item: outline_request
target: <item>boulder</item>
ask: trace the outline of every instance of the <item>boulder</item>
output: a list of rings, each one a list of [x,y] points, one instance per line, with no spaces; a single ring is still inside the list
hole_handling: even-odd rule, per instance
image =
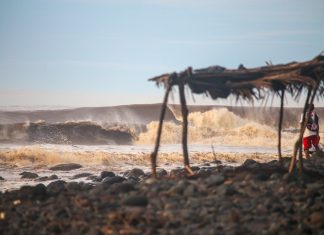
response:
[[[125,174],[124,176],[128,178],[139,178],[141,176],[145,175],[144,171],[143,170],[138,168],[135,168],[126,173]]]
[[[260,162],[259,164],[257,161],[251,159],[247,159],[242,165],[244,167],[253,168],[259,166]]]
[[[47,192],[51,194],[57,194],[65,190],[65,188],[66,182],[62,180],[56,180],[58,181],[51,182],[47,187]]]
[[[166,170],[164,169],[158,169],[157,172],[157,177],[163,177],[167,175],[168,174]]]
[[[20,178],[25,179],[34,179],[39,177],[36,173],[28,172],[23,172],[19,174],[23,176]]]
[[[77,174],[72,177],[72,179],[76,179],[88,177],[92,175],[91,173],[79,173],[81,174]]]
[[[186,175],[185,170],[182,168],[178,168],[180,169],[172,169],[170,172],[170,177],[182,177]]]
[[[103,173],[102,171],[100,175],[101,179],[103,179],[107,177],[114,177],[115,175],[115,173],[110,171],[103,171]]]
[[[116,183],[120,183],[126,180],[124,177],[116,176],[112,177],[107,177],[103,179],[102,184],[105,186],[110,186]]]
[[[75,163],[68,163],[66,164],[60,164],[49,168],[50,170],[55,171],[69,171],[81,168],[83,167],[79,164]]]
[[[36,180],[41,181],[49,181],[58,179],[58,176],[56,175],[50,175],[52,176],[48,176],[40,177]]]

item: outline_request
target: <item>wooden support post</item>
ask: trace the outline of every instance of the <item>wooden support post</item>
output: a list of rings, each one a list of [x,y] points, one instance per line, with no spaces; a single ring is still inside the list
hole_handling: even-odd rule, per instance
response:
[[[299,175],[302,175],[303,173],[303,166],[302,149],[302,140],[308,120],[306,118],[308,117],[304,117],[303,120],[303,128],[301,136],[300,146],[299,147],[298,170]],[[309,103],[310,104],[313,104],[316,94],[318,88],[318,84],[313,90],[313,93]],[[308,108],[307,112],[309,113],[311,108],[309,104]]]
[[[284,88],[281,92],[280,96],[281,100],[280,111],[279,121],[278,132],[278,151],[279,161],[280,167],[283,167],[282,155],[281,150],[281,135],[282,125],[283,117],[284,101],[285,90]]]
[[[300,124],[300,131],[299,136],[296,142],[295,142],[293,155],[290,162],[289,169],[289,173],[290,175],[293,171],[295,167],[295,165],[297,154],[298,151],[301,146],[301,142],[303,137],[304,130],[304,125],[306,112],[307,106],[308,105],[311,94],[311,89],[309,88],[307,96],[304,107],[303,112],[302,118],[302,122]]]
[[[303,164],[302,149],[302,144],[300,144],[299,148],[298,163],[298,174],[301,176],[303,173]]]
[[[182,125],[183,129],[182,130],[182,144],[183,150],[184,164],[185,170],[189,175],[193,175],[193,173],[190,167],[189,159],[187,142],[188,134],[188,111],[185,97],[184,88],[184,82],[181,80],[180,80],[178,85],[179,87],[179,91],[181,107],[182,116],[183,120]]]
[[[299,174],[301,175],[303,171],[303,167],[302,152],[301,147],[302,149],[302,141],[307,122],[306,116],[306,112],[310,112],[310,106],[307,104],[312,104],[315,98],[316,93],[318,88],[319,82],[316,87],[312,89],[310,88],[309,88],[305,104],[303,112],[303,116],[301,125],[299,137],[295,144],[294,150],[294,154],[292,158],[290,163],[289,172],[291,174],[293,172],[295,165],[297,154],[298,151],[299,153]],[[307,108],[308,105],[308,110]],[[312,92],[313,90],[313,94]]]
[[[160,116],[159,123],[156,140],[154,151],[152,152],[151,157],[152,176],[155,178],[156,178],[156,168],[157,156],[160,144],[161,137],[163,124],[164,119],[168,101],[168,97],[171,90],[171,86],[169,85],[168,84],[165,93],[164,99],[162,104]]]

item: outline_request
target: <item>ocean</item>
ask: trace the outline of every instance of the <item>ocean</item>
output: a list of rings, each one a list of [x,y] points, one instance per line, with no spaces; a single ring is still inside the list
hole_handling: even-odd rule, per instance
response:
[[[102,171],[113,171],[121,175],[126,171],[133,168],[140,168],[147,172],[150,172],[150,154],[153,150],[160,111],[160,104],[148,104],[144,105],[130,105],[107,107],[62,108],[52,109],[47,107],[34,109],[21,107],[0,110],[0,174],[5,180],[0,181],[0,191],[11,190],[27,184],[33,185],[39,183],[38,179],[21,179],[20,172],[27,171],[36,173],[41,177],[56,174],[59,178],[67,181],[76,180],[88,181],[84,178],[73,180],[73,176],[79,173],[87,173],[98,175]],[[277,136],[278,108],[260,107],[193,106],[189,106],[189,147],[190,159],[193,165],[212,164],[215,160],[219,160],[228,165],[237,165],[250,158],[260,161],[269,161],[277,158]],[[180,107],[176,105],[169,105],[166,113],[161,146],[158,162],[159,167],[168,170],[182,166],[181,125]],[[298,135],[299,120],[302,109],[298,108],[286,108],[284,115],[282,142],[284,156],[292,152],[292,147]],[[83,167],[74,171],[62,172],[52,172],[49,168],[60,163],[80,163]],[[318,108],[317,113],[324,118],[324,108]],[[322,141],[324,137],[321,131]]]

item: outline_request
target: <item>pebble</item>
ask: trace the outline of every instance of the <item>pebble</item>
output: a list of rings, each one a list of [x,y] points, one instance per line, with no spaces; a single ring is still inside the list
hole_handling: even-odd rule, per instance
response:
[[[310,215],[309,219],[309,223],[313,225],[320,225],[324,224],[324,216],[322,210],[321,212],[319,211],[315,212],[314,212]]]
[[[0,180],[6,180],[1,176],[0,176]]]
[[[126,198],[123,202],[124,205],[129,206],[133,206],[146,207],[148,204],[148,198],[145,196],[137,195],[133,195],[135,196],[130,196]]]
[[[224,185],[219,186],[218,190],[219,194],[226,196],[231,196],[237,193],[237,191],[232,185],[228,185],[222,184]]]
[[[204,234],[324,234],[324,215],[323,208],[324,194],[322,178],[316,175],[308,179],[293,178],[292,180],[282,180],[282,171],[274,171],[275,161],[266,164],[258,163],[260,167],[242,169],[233,167],[228,170],[224,167],[210,170],[210,175],[198,176],[194,179],[185,177],[179,178],[184,169],[176,169],[175,173],[178,177],[164,177],[156,179],[138,176],[144,180],[139,182],[132,177],[126,178],[109,174],[102,179],[102,183],[92,184],[81,182],[72,182],[66,183],[61,180],[52,182],[46,187],[42,184],[35,186],[25,186],[17,190],[0,193],[0,223],[2,227],[9,235],[18,234],[52,234],[56,233],[69,234]],[[88,176],[89,179],[97,179],[101,180],[101,176]],[[206,169],[201,167],[197,173]],[[248,165],[256,163],[250,161]]]
[[[118,194],[121,193],[127,193],[131,191],[134,191],[135,189],[134,185],[130,183],[126,182],[127,183],[123,182],[121,183],[117,183],[111,186],[110,188],[110,192],[113,192]]]
[[[221,184],[225,181],[225,179],[223,175],[217,174],[219,175],[212,175],[209,177],[205,179],[205,181],[208,187],[212,187],[217,186]]]

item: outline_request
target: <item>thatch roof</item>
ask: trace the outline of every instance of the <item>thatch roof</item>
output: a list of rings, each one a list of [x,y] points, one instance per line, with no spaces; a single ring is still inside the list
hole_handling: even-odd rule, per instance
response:
[[[258,100],[264,98],[264,94],[268,94],[273,95],[278,94],[281,102],[279,123],[278,126],[278,151],[279,161],[282,166],[281,147],[281,133],[285,92],[290,93],[293,97],[298,98],[304,89],[308,90],[303,112],[303,119],[301,125],[299,137],[295,144],[293,156],[289,168],[289,172],[292,173],[294,169],[298,150],[299,150],[299,171],[301,175],[303,169],[301,144],[304,131],[306,127],[305,114],[310,111],[310,105],[314,100],[315,96],[323,97],[324,93],[324,55],[323,53],[309,61],[303,62],[294,62],[286,64],[275,65],[269,64],[263,67],[248,69],[241,64],[237,70],[231,69],[227,69],[220,66],[214,66],[203,69],[198,69],[194,70],[190,67],[185,71],[178,73],[165,74],[150,79],[150,81],[154,81],[159,85],[164,85],[166,90],[162,106],[155,148],[151,155],[152,167],[152,175],[156,177],[156,162],[162,131],[162,127],[169,93],[173,85],[178,85],[180,98],[183,122],[182,143],[185,169],[189,174],[193,174],[190,168],[187,144],[188,114],[184,90],[184,85],[188,85],[192,92],[200,94],[204,93],[211,96],[212,99],[222,98],[226,98],[230,95],[234,95],[239,99]]]
[[[262,91],[268,91],[276,93],[280,91],[285,90],[295,97],[299,96],[304,88],[314,88],[320,85],[318,95],[323,95],[324,71],[324,57],[323,53],[309,61],[303,62],[293,62],[286,64],[273,65],[269,64],[266,66],[248,69],[241,65],[236,69],[229,69],[219,66],[214,66],[202,69],[198,69],[194,70],[190,67],[185,71],[178,73],[165,74],[149,79],[150,81],[154,81],[159,85],[176,85],[182,82],[188,85],[193,93],[199,94],[204,93],[211,96],[212,99],[223,98],[227,98],[230,94],[234,95],[238,98],[249,99],[259,99],[263,98]]]

